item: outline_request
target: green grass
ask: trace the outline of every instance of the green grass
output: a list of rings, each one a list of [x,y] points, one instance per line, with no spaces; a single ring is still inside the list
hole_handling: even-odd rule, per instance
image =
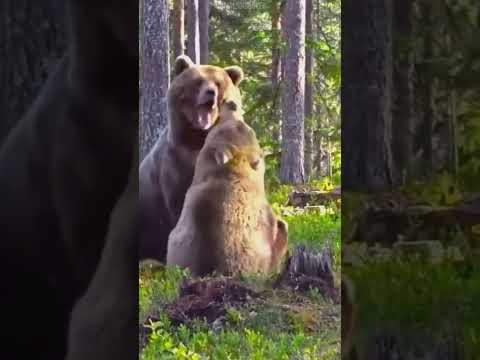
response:
[[[141,353],[141,360],[166,359],[199,359],[225,360],[242,359],[249,360],[286,359],[323,360],[340,358],[340,306],[325,300],[316,292],[303,295],[284,290],[272,290],[267,283],[252,277],[243,278],[262,293],[264,301],[254,302],[243,308],[228,310],[226,324],[218,330],[214,330],[202,320],[195,321],[193,325],[176,327],[171,324],[165,314],[157,311],[161,306],[174,300],[177,295],[179,282],[189,274],[174,268],[162,268],[154,270],[149,266],[143,266],[140,273],[139,286],[140,310],[140,322],[144,322],[149,313],[159,316],[160,320],[152,325],[153,331],[146,346]],[[296,245],[303,244],[309,248],[318,249],[326,245],[331,246],[334,252],[336,271],[339,271],[340,237],[340,221],[339,214],[322,214],[318,212],[293,213],[283,216],[289,226],[289,246],[292,250]],[[292,187],[280,186],[269,193],[269,200],[277,213],[283,210]]]
[[[296,358],[303,359],[339,359],[340,306],[325,300],[315,292],[304,295],[295,294],[285,290],[274,290],[261,286],[256,286],[266,300],[256,301],[243,308],[238,309],[232,308],[228,310],[225,325],[219,330],[214,330],[201,320],[195,321],[192,326],[181,325],[177,327],[172,325],[165,314],[159,313],[160,319],[150,325],[153,331],[146,347],[142,350],[141,360],[166,359],[288,359]],[[183,273],[177,269],[171,268],[156,273],[143,267],[140,297],[142,320],[144,320],[148,310],[170,301],[176,296],[169,290],[176,288]],[[153,303],[150,296],[153,292],[158,295]],[[141,291],[147,287],[150,292]]]
[[[366,264],[342,270],[351,277],[355,287],[356,302],[358,307],[358,317],[356,333],[359,343],[366,341],[373,333],[391,333],[396,339],[401,341],[400,348],[409,349],[413,347],[432,346],[428,342],[449,334],[453,325],[463,338],[466,355],[471,354],[473,359],[479,358],[472,356],[480,354],[480,313],[478,309],[478,299],[480,299],[480,264],[454,263],[430,264],[418,261],[401,262],[394,261]]]

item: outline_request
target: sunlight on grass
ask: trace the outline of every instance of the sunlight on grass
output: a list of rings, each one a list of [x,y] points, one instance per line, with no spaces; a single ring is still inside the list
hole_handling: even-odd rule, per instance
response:
[[[252,275],[243,277],[243,281],[262,292],[267,301],[262,305],[256,304],[239,309],[235,308],[228,309],[224,326],[215,330],[203,321],[195,320],[193,326],[180,325],[176,327],[171,324],[164,312],[157,313],[161,306],[174,300],[177,295],[179,283],[189,274],[176,268],[165,268],[155,269],[144,265],[140,270],[139,288],[140,310],[139,318],[142,324],[152,312],[160,319],[152,324],[152,332],[141,354],[140,360],[169,359],[210,359],[220,360],[241,359],[250,360],[283,359],[287,360],[294,359],[316,360],[339,359],[340,343],[340,305],[333,305],[316,292],[300,295],[290,291],[273,290],[268,284]],[[289,224],[289,246],[291,250],[298,245],[304,245],[309,249],[318,250],[328,245],[333,251],[335,272],[339,272],[340,242],[340,219],[339,208],[327,214],[316,211],[300,212],[292,211],[281,217]],[[284,212],[292,187],[281,185],[270,191],[268,197],[276,213]]]

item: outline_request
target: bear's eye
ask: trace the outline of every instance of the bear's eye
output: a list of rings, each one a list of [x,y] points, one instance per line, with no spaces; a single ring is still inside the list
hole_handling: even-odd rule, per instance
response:
[[[251,164],[252,169],[257,170],[258,170],[260,163],[260,159],[256,159],[252,161]]]

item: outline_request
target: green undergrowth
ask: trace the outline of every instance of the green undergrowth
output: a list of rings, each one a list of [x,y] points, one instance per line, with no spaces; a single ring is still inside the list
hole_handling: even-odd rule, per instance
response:
[[[480,311],[478,307],[478,299],[480,299],[480,264],[464,262],[446,262],[439,264],[429,264],[419,261],[399,262],[400,261],[365,264],[341,270],[351,276],[355,289],[355,301],[358,306],[356,336],[360,343],[375,334],[389,334],[399,340],[401,348],[429,346],[440,338],[454,334],[462,343],[466,358],[475,358],[466,355],[480,354]]]
[[[340,210],[333,206],[328,206],[323,210],[296,211],[292,208],[286,206],[288,200],[288,196],[293,190],[293,186],[283,185],[279,185],[271,190],[268,194],[268,199],[272,206],[276,214],[280,215],[288,224],[288,235],[289,249],[293,250],[297,245],[305,245],[308,249],[319,250],[326,246],[332,249],[335,264],[340,266],[341,236],[341,217]],[[328,191],[334,186],[327,181],[317,181],[309,184],[308,186],[316,189]]]
[[[149,325],[152,330],[147,345],[142,351],[140,360],[167,359],[286,359],[339,359],[340,307],[325,299],[316,291],[300,294],[282,289],[273,290],[267,283],[252,276],[242,279],[249,285],[262,295],[261,299],[255,300],[240,308],[228,308],[225,323],[218,329],[214,329],[201,320],[194,320],[192,324],[176,326],[172,325],[165,313],[155,311],[176,298],[178,286],[183,279],[189,277],[187,273],[176,268],[162,268],[155,270],[148,266],[142,266],[140,272],[140,322],[144,323],[152,310],[159,319]]]
[[[160,319],[150,325],[153,330],[141,355],[141,360],[166,359],[210,359],[214,360],[241,359],[249,360],[284,359],[324,360],[340,358],[340,307],[325,299],[317,292],[301,294],[288,290],[272,290],[270,278],[266,281],[252,276],[242,279],[262,294],[262,300],[256,300],[240,308],[232,308],[228,310],[225,323],[218,329],[208,325],[202,320],[195,320],[193,324],[177,326],[172,325],[165,314],[160,310],[162,306],[176,299],[180,282],[188,276],[188,272],[173,268],[159,267],[155,269],[147,265],[141,267],[139,280],[140,322],[144,323],[149,315],[153,314]],[[339,210],[325,214],[318,211],[304,212],[287,211],[282,217],[288,224],[289,246],[291,250],[298,245],[304,245],[308,249],[318,250],[324,246],[330,246],[333,250],[335,272],[339,274],[340,234],[340,221]],[[269,200],[277,214],[284,212],[291,186],[279,186],[269,192]]]

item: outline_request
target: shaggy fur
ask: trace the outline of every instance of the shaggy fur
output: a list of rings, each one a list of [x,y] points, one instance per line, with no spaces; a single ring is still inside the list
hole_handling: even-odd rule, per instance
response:
[[[176,224],[180,215],[187,190],[192,181],[196,159],[208,133],[219,119],[219,110],[227,100],[233,100],[241,110],[241,98],[238,86],[243,78],[243,71],[235,66],[224,68],[206,65],[194,65],[187,56],[181,56],[176,60],[174,68],[175,77],[168,91],[169,118],[167,126],[150,152],[141,163],[139,173],[141,225],[140,259],[150,258],[162,262],[166,261],[167,243],[169,234]]]
[[[204,147],[198,157],[192,185],[188,191],[180,219],[169,237],[167,260],[167,264],[188,268],[194,276],[201,276],[214,272],[229,275],[250,272],[268,273],[279,270],[279,265],[287,250],[287,224],[281,220],[276,219],[266,199],[264,184],[264,162],[263,155],[253,130],[236,116],[231,119],[225,119],[208,134]]]

